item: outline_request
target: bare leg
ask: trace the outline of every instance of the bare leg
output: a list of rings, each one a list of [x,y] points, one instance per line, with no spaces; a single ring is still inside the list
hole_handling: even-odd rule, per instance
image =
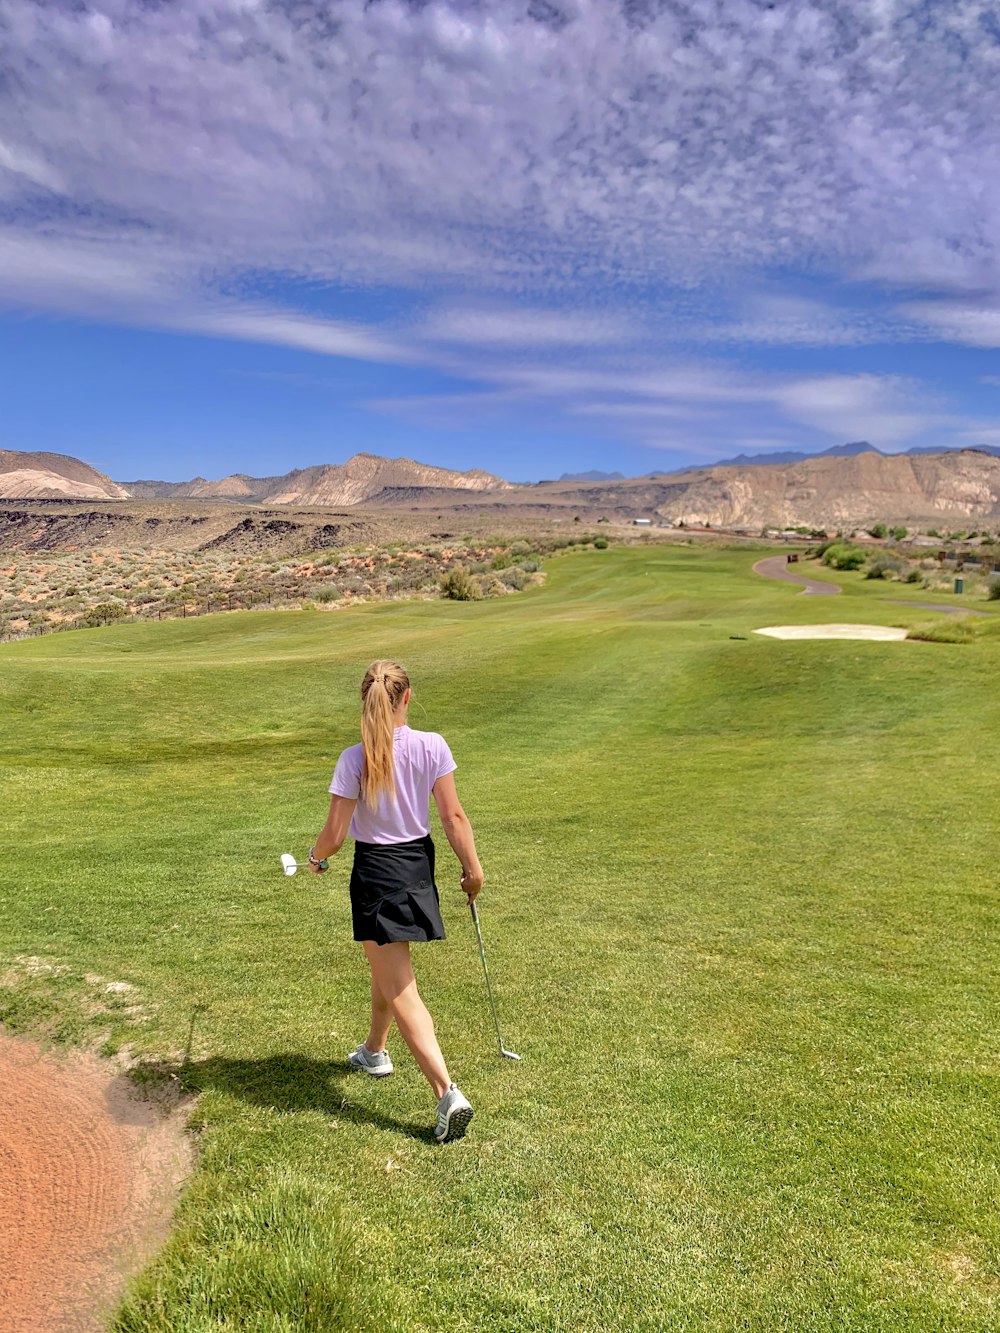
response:
[[[373,981],[389,1005],[399,1031],[439,1100],[452,1084],[434,1030],[433,1021],[419,994],[412,966],[408,942],[398,942],[382,945],[367,940],[363,946],[371,968]]]
[[[364,1044],[370,1052],[384,1051],[393,1019],[391,1006],[380,989],[373,973],[371,980],[371,1024],[369,1033]]]

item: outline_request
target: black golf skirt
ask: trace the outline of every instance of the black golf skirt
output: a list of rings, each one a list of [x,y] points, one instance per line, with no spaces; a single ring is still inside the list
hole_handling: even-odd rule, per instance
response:
[[[373,941],[379,944],[403,941],[426,941],[446,938],[440,911],[438,891],[434,879],[435,850],[432,838],[428,835],[416,840],[393,844],[379,844],[356,841],[350,887],[354,941]]]

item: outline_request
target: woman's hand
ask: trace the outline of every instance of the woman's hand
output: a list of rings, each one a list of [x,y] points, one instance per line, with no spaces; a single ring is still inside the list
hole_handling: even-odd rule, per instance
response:
[[[461,879],[461,888],[467,895],[467,905],[471,906],[482,889],[484,882],[484,874],[481,866],[477,864],[476,866],[462,872]]]

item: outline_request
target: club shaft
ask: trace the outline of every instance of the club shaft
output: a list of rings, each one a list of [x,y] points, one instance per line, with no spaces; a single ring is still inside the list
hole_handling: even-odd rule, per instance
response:
[[[505,1053],[498,1017],[485,951],[477,908],[474,900],[470,905],[471,913],[477,936],[478,946],[486,983],[488,995],[500,1050],[501,1054]]]

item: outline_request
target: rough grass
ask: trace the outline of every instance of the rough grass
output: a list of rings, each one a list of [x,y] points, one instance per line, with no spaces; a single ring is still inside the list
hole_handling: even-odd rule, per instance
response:
[[[151,1069],[202,1093],[192,1122],[202,1153],[169,1245],[131,1292],[115,1327],[121,1330],[537,1330],[968,1331],[998,1326],[996,855],[999,624],[991,617],[972,646],[736,639],[762,624],[836,620],[899,621],[882,588],[852,574],[842,598],[823,603],[749,573],[759,553],[678,547],[602,551],[550,562],[548,586],[495,602],[370,604],[333,617],[306,612],[131,625],[7,644],[0,651],[0,959],[6,1022],[66,1039],[129,1042]],[[432,1099],[397,1041],[397,1075],[381,1083],[350,1075],[342,1056],[363,1035],[367,992],[359,949],[350,942],[345,862],[322,880],[281,877],[277,853],[303,850],[325,816],[327,778],[339,748],[355,739],[357,682],[369,659],[398,654],[417,683],[413,721],[448,734],[488,875],[481,913],[506,1037],[524,1063],[498,1061],[472,932],[444,847],[440,877],[449,942],[419,951],[418,969],[454,1073],[478,1108],[468,1139],[442,1150],[428,1142]],[[134,999],[108,1005],[90,976],[133,985]]]
[[[971,617],[946,616],[929,621],[922,622],[909,628],[907,634],[908,639],[938,643],[959,644],[968,644],[974,641],[978,627]]]

